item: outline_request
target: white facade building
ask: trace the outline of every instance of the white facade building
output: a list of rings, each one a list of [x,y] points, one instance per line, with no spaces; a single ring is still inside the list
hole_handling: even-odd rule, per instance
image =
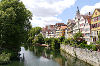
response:
[[[92,42],[91,37],[90,39],[91,31],[91,22],[90,24],[91,20],[91,16],[89,15],[81,15],[80,21],[79,24],[80,31],[81,33],[82,31],[83,37],[87,42],[87,44],[91,44],[89,43]]]
[[[68,29],[66,27],[65,32],[65,38],[68,38]]]
[[[73,34],[74,34],[80,31],[79,27],[80,17],[81,19],[79,8],[78,10],[78,6],[77,9],[75,19],[75,24],[73,28]]]

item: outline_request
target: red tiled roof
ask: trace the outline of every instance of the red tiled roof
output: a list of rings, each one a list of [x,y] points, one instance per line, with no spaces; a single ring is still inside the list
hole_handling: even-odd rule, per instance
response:
[[[75,20],[69,19],[68,18],[68,22],[75,23]]]
[[[83,16],[84,19],[87,19],[89,24],[91,23],[91,17],[93,16],[85,15],[80,15]]]
[[[67,26],[61,26],[61,29],[63,29],[67,28]]]
[[[97,9],[100,13],[100,9],[98,8]]]
[[[54,25],[65,25],[67,24],[61,23],[57,23]]]

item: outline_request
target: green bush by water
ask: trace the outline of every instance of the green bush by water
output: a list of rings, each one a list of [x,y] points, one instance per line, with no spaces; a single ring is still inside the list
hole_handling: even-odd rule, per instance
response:
[[[0,54],[0,64],[4,63],[8,63],[10,61],[11,53],[8,53],[2,52],[2,54]]]

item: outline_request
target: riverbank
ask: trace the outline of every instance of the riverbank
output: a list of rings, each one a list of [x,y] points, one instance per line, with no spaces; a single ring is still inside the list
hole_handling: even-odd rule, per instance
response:
[[[79,59],[84,61],[92,65],[96,66],[100,66],[100,52],[87,50],[88,49],[75,48],[68,45],[65,45],[61,44],[61,50],[62,50],[71,55],[78,58]]]

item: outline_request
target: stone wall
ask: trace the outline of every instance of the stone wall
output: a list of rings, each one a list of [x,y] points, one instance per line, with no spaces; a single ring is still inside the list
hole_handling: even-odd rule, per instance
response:
[[[88,49],[75,48],[68,45],[63,45],[62,43],[61,48],[61,50],[63,50],[67,53],[73,56],[78,58],[79,59],[84,61],[92,65],[96,66],[100,66],[100,52],[87,50]]]

